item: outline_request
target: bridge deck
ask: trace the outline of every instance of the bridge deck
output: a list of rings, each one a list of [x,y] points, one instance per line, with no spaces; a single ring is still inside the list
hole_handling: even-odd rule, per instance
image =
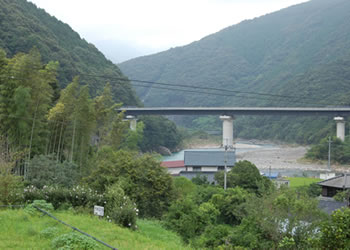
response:
[[[309,116],[313,115],[320,116],[346,116],[350,115],[350,108],[348,107],[317,108],[305,107],[292,107],[288,108],[284,107],[150,107],[146,108],[121,108],[120,110],[125,112],[126,115],[130,115],[134,116],[141,115],[227,115],[231,116],[244,115],[282,115]]]

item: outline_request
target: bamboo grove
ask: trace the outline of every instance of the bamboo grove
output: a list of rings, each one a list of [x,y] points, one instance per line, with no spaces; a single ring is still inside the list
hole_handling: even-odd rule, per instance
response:
[[[122,105],[114,103],[111,92],[111,87],[108,82],[99,95],[93,99],[89,96],[89,87],[80,85],[78,76],[63,90],[59,90],[59,83],[57,79],[59,67],[59,63],[53,61],[43,64],[38,50],[34,48],[28,53],[19,53],[9,59],[3,50],[0,50],[0,140],[3,158],[12,157],[11,161],[15,160],[16,164],[15,171],[19,174],[26,176],[26,170],[31,158],[36,155],[48,155],[55,158],[57,162],[65,161],[74,162],[82,171],[93,150],[105,145],[110,145],[116,149],[125,148],[132,150],[137,150],[137,143],[142,137],[143,123],[139,123],[137,131],[130,131],[128,123],[123,121],[123,114],[116,110]]]

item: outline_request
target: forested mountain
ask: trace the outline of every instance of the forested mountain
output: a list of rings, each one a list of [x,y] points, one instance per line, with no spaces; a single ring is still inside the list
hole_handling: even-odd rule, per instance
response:
[[[66,24],[49,15],[42,9],[38,9],[35,5],[24,0],[0,0],[0,48],[4,49],[10,58],[19,52],[28,53],[33,47],[37,47],[45,64],[50,61],[59,61],[58,79],[61,89],[65,87],[72,81],[73,77],[79,75],[81,84],[88,84],[92,95],[96,96],[98,92],[102,90],[107,81],[111,81],[112,91],[115,101],[124,103],[128,105],[137,105],[139,102],[129,82],[116,79],[124,77],[119,68],[106,58],[94,45],[90,44],[82,38]],[[113,79],[108,79],[101,77],[107,75]]]
[[[324,106],[349,104],[350,40],[350,0],[312,0],[311,1],[284,9],[280,11],[234,25],[186,46],[174,48],[157,54],[138,58],[125,62],[119,65],[123,72],[131,79],[136,79],[183,85],[227,89],[226,92],[214,91],[217,95],[160,89],[158,84],[150,84],[140,87],[140,83],[135,83],[137,92],[147,106]],[[239,136],[289,140],[301,142],[312,142],[329,133],[330,119],[275,118],[267,117],[265,118],[237,118],[236,127]],[[190,126],[202,124],[197,118]],[[245,92],[253,92],[261,94],[249,94]],[[179,89],[179,87],[170,86],[174,89]],[[240,91],[235,93],[230,91]]]

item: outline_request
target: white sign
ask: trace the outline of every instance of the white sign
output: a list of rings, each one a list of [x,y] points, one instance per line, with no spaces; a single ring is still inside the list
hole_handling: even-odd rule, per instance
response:
[[[94,215],[100,216],[103,217],[104,215],[104,207],[100,206],[96,206],[95,204],[94,209]]]

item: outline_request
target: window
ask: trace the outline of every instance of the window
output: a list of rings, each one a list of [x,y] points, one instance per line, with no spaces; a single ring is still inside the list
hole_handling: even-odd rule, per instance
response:
[[[201,167],[195,166],[193,167],[193,171],[201,171]]]
[[[222,171],[226,168],[224,166],[218,166],[218,171]]]

